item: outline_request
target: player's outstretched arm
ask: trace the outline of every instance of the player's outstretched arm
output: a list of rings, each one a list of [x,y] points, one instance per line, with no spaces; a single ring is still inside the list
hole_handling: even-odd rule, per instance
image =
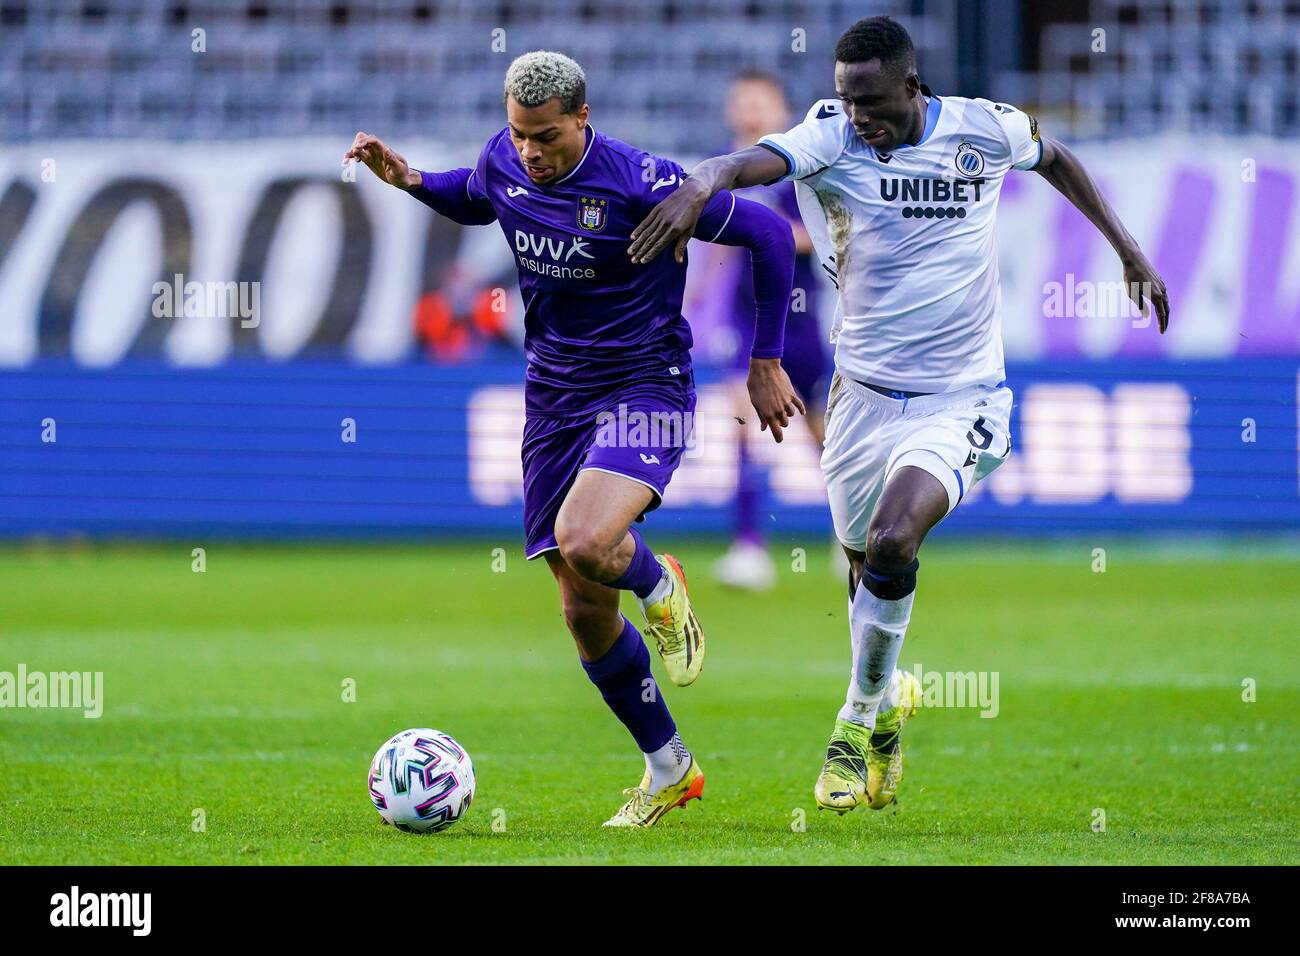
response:
[[[674,254],[677,261],[682,261],[687,244],[709,199],[722,190],[771,183],[787,173],[786,162],[781,156],[763,147],[755,146],[729,154],[709,159],[699,164],[681,186],[653,208],[631,234],[632,241],[628,253],[634,263],[648,263],[672,243],[676,243]]]
[[[351,147],[343,156],[342,165],[360,161],[383,181],[410,194],[440,214],[463,225],[478,225],[492,223],[497,218],[490,204],[481,198],[476,200],[469,193],[467,186],[473,171],[466,167],[439,173],[422,172],[412,168],[402,156],[378,138],[365,132],[358,132]]]
[[[1041,160],[1034,170],[1063,195],[1093,223],[1112,246],[1121,260],[1125,284],[1129,295],[1146,317],[1154,306],[1161,334],[1168,328],[1169,308],[1165,283],[1127,230],[1079,160],[1058,141],[1043,136]]]

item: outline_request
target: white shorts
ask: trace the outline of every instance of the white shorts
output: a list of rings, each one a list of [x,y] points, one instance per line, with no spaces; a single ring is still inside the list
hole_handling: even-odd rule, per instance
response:
[[[837,372],[833,378],[826,410],[825,448],[821,460],[838,540],[851,549],[865,552],[868,527],[877,501],[891,475],[901,466],[916,466],[933,475],[948,491],[950,514],[970,488],[1004,462],[1010,454],[1009,420],[1014,396],[1009,388],[978,385],[949,392],[898,400],[882,395]]]

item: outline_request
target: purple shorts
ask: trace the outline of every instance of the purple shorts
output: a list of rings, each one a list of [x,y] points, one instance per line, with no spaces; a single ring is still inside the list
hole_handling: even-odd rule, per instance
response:
[[[530,560],[558,547],[554,533],[555,519],[580,470],[599,470],[622,476],[647,486],[655,495],[645,512],[658,508],[664,492],[688,445],[692,443],[696,395],[691,369],[682,367],[679,375],[642,376],[612,392],[596,411],[577,416],[553,417],[527,413],[522,444],[524,494],[525,556]]]

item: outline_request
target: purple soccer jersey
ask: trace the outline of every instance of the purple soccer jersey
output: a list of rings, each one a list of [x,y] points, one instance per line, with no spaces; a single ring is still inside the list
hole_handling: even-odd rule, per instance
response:
[[[470,199],[489,203],[516,257],[520,289],[525,306],[525,348],[528,360],[527,402],[530,413],[563,415],[596,411],[612,388],[634,376],[689,367],[692,336],[681,313],[686,267],[666,251],[649,264],[633,265],[627,254],[631,231],[655,205],[686,178],[681,166],[610,138],[588,126],[586,151],[574,169],[554,183],[538,186],[527,177],[506,128],[487,142],[465,187]],[[730,193],[718,193],[706,207],[695,233],[710,242],[720,237],[737,202]]]
[[[474,169],[422,174],[423,185],[411,193],[437,211],[467,225],[498,222],[515,255],[525,312],[526,421],[522,450],[525,492],[526,555],[531,558],[555,547],[554,520],[567,492],[581,469],[608,471],[641,483],[655,492],[647,511],[656,508],[689,440],[696,398],[690,357],[691,331],[681,312],[687,268],[668,249],[649,264],[633,264],[627,253],[631,232],[651,209],[687,178],[681,166],[586,128],[586,148],[575,168],[553,183],[535,184],[526,174],[506,127],[485,144]],[[793,272],[793,240],[787,223],[765,207],[724,192],[712,197],[694,233],[705,241],[747,246],[760,264],[754,271],[754,357],[780,357]],[[666,443],[663,431],[647,442],[601,441],[602,413],[615,416],[667,416],[681,425]]]

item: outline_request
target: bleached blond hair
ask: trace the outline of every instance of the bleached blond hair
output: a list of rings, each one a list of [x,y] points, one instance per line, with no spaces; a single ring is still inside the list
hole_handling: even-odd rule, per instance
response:
[[[577,62],[564,54],[552,51],[533,51],[517,57],[508,68],[505,78],[503,100],[513,97],[522,107],[538,107],[552,98],[559,98],[563,113],[576,113],[586,101],[586,82],[585,73]]]

